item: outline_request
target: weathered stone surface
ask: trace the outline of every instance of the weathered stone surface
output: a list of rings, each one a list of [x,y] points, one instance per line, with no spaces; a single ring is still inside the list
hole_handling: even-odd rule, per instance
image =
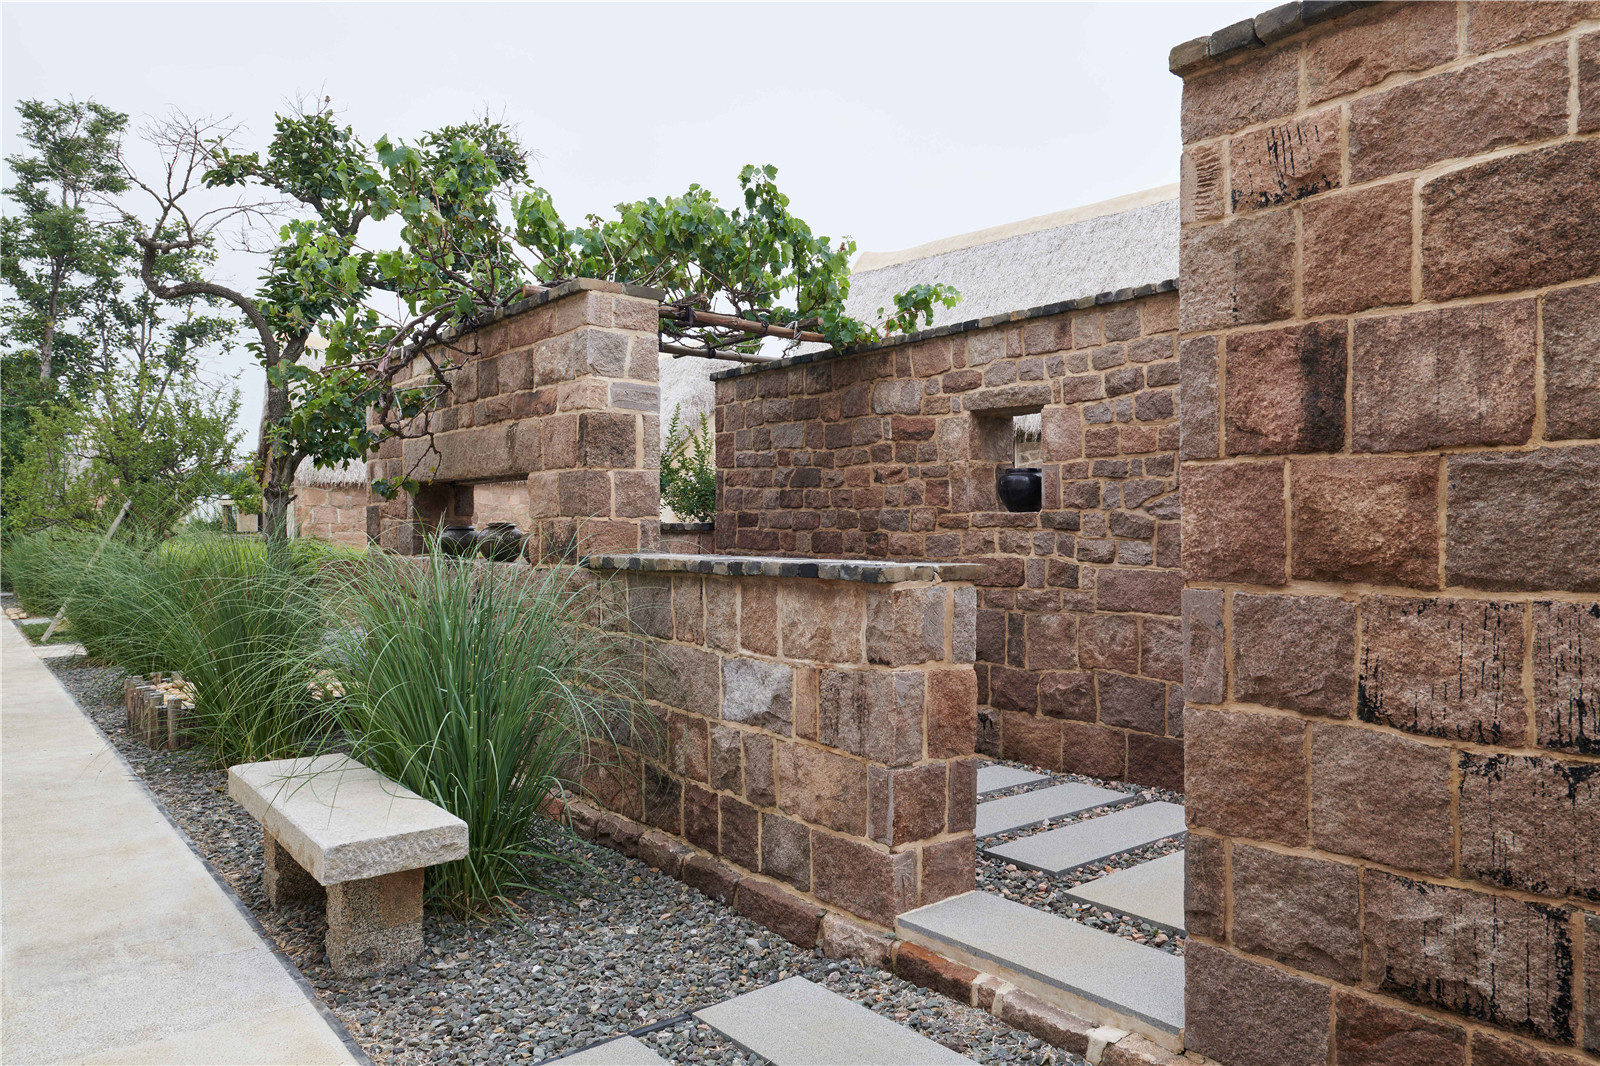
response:
[[[926,675],[927,695],[927,733],[928,755],[933,758],[949,758],[973,754],[977,728],[977,683],[974,670],[968,666],[959,668],[929,670]]]
[[[1117,780],[1125,778],[1127,736],[1120,731],[1085,722],[1065,720],[1051,725],[1060,727],[1059,740],[1054,748],[1047,747],[1043,754],[1059,749],[1059,762],[1052,768],[1105,780]]]
[[[782,810],[807,822],[860,836],[866,835],[868,793],[866,764],[858,760],[800,743],[784,743],[778,748],[777,765],[779,804]],[[940,821],[943,817],[943,787],[941,767]]]
[[[793,943],[805,948],[815,947],[821,918],[825,912],[815,905],[775,885],[752,878],[748,878],[740,883],[735,902],[735,910]]]
[[[771,580],[746,580],[738,581],[739,597],[739,643],[744,649],[763,655],[777,657],[779,648],[778,609],[778,582]]]
[[[1335,457],[1295,460],[1290,464],[1294,527],[1293,576],[1302,579],[1437,588],[1439,583],[1438,486],[1440,459],[1424,456],[1412,458],[1366,457]]]
[[[1247,959],[1211,945],[1191,942],[1186,955],[1185,1048],[1231,1066],[1323,1066],[1328,1058],[1330,992],[1327,987]]]
[[[1516,444],[1529,440],[1534,416],[1536,301],[1525,299],[1359,319],[1355,327],[1352,360],[1352,447],[1357,451],[1394,452],[1473,444]]]
[[[1592,1060],[1559,1053],[1501,1037],[1480,1030],[1472,1035],[1472,1066],[1587,1066]]]
[[[1292,113],[1298,101],[1298,49],[1281,48],[1252,55],[1242,64],[1186,79],[1183,92],[1182,133],[1185,144],[1236,130],[1260,121]]]
[[[1579,38],[1578,45],[1578,74],[1579,108],[1578,131],[1591,132],[1600,128],[1600,33],[1592,33]]]
[[[866,605],[866,645],[868,662],[894,665],[914,664],[943,659],[945,655],[945,620],[946,594],[943,588],[902,589],[892,588],[868,590]]]
[[[1182,682],[1185,656],[1182,623],[1180,619],[1148,618],[1140,620],[1140,672],[1146,676],[1171,681]]]
[[[942,957],[914,943],[902,942],[897,947],[895,955],[895,975],[911,983],[938,992],[961,1003],[970,1004],[972,997],[972,985],[979,976],[978,971]]]
[[[864,604],[860,587],[854,584],[812,581],[788,581],[783,584],[779,599],[784,657],[839,664],[859,662],[863,659]]]
[[[809,891],[811,887],[811,832],[805,825],[777,815],[762,813],[761,818],[761,872],[788,882],[803,891]]]
[[[1547,293],[1543,298],[1542,326],[1544,355],[1545,439],[1600,438],[1600,283]]]
[[[1103,724],[1136,730],[1144,733],[1160,735],[1165,733],[1166,686],[1160,682],[1101,670],[1096,676],[1100,711],[1100,720]]]
[[[1563,144],[1493,159],[1427,181],[1422,190],[1423,295],[1431,299],[1447,299],[1481,293],[1516,291],[1600,274],[1600,230],[1586,222],[1600,214],[1600,141],[1593,140]]]
[[[744,793],[747,799],[759,806],[772,806],[776,804],[776,775],[774,767],[774,738],[766,734],[747,732],[742,738],[744,770]]]
[[[709,897],[725,904],[732,904],[741,876],[737,871],[707,856],[693,855],[685,859],[679,874],[684,882]]]
[[[1408,7],[1387,7],[1379,4],[1369,11],[1342,17],[1306,42],[1305,60],[1308,100],[1313,104],[1378,83],[1393,73],[1424,70],[1454,58],[1457,50],[1456,12],[1448,5],[1420,4]]]
[[[1287,552],[1283,490],[1284,463],[1229,463],[1186,468],[1182,488],[1182,554],[1184,575],[1193,580],[1233,581],[1269,585],[1284,584]]]
[[[1600,943],[1600,915],[1586,913],[1584,936],[1585,949],[1584,960],[1584,981],[1585,995],[1584,1016],[1584,1046],[1587,1051],[1600,1053],[1600,950],[1595,949]]]
[[[1568,910],[1429,883],[1368,869],[1364,875],[1364,936],[1367,954],[1367,987],[1424,1005],[1485,1022],[1496,1027],[1569,1044],[1573,1040],[1573,958]]]
[[[1096,716],[1095,692],[1093,675],[1090,671],[1049,672],[1041,678],[1038,691],[1040,712],[1049,717],[1079,721],[1093,721]]]
[[[913,852],[891,854],[866,842],[819,832],[812,835],[813,890],[819,899],[882,925],[893,926],[895,914],[915,907],[917,891],[917,855]]]
[[[1299,200],[1341,185],[1340,111],[1336,107],[1281,122],[1230,139],[1229,149],[1230,200],[1235,214]]]
[[[890,969],[894,943],[886,936],[836,914],[828,914],[822,920],[820,932],[820,946],[825,957],[836,959],[853,959],[880,969]]]
[[[1089,1031],[1095,1027],[1090,1023],[1048,1004],[1031,994],[1021,990],[1012,990],[1007,992],[1001,1001],[998,1016],[1004,1023],[1028,1033],[1070,1053],[1080,1055],[1087,1051]]]
[[[1176,616],[1180,615],[1183,575],[1180,571],[1136,568],[1108,568],[1100,571],[1097,578],[1096,605],[1100,611],[1135,612]]]
[[[691,784],[685,787],[683,806],[683,835],[691,844],[713,853],[718,851],[720,834],[719,817],[719,798],[716,793]]]
[[[325,943],[328,961],[337,974],[349,978],[364,977],[403,968],[415,962],[423,950],[423,893],[424,869],[418,867],[361,879],[346,880],[326,885],[327,930]]]
[[[1349,983],[1359,980],[1361,973],[1360,905],[1357,866],[1318,859],[1283,854],[1237,843],[1233,850],[1233,944],[1243,951],[1278,961],[1297,970]]]
[[[1356,100],[1351,104],[1349,157],[1352,181],[1357,182],[1421,168],[1444,159],[1472,156],[1495,148],[1545,139],[1567,131],[1567,47],[1564,42],[1487,60],[1462,69],[1437,74]]]
[[[824,670],[820,676],[820,743],[888,765],[909,765],[922,756],[923,740],[924,677],[919,673],[873,670],[851,671]]]
[[[709,731],[710,784],[713,789],[738,793],[743,791],[741,748],[741,733],[733,728],[713,723]]]
[[[1238,700],[1332,717],[1349,717],[1354,705],[1356,604],[1331,597],[1261,596],[1236,593],[1233,604],[1234,664],[1234,696]]]
[[[646,642],[650,644],[646,661],[645,686],[646,698],[698,714],[711,715],[721,704],[721,659],[715,654],[685,645]]]
[[[669,765],[673,773],[691,780],[703,782],[708,781],[707,721],[695,715],[673,714],[668,716]]]
[[[1216,336],[1186,338],[1179,345],[1180,398],[1180,456],[1184,459],[1208,459],[1218,456],[1220,438],[1219,417],[1218,345]]]
[[[1555,897],[1569,895],[1600,902],[1600,765],[1566,763],[1547,758],[1465,752],[1460,755],[1461,866],[1463,874],[1509,888]]]
[[[1180,231],[1180,275],[1194,281],[1181,292],[1180,313],[1181,329],[1188,332],[1285,319],[1293,312],[1295,233],[1290,212],[1276,212]]]
[[[1450,751],[1387,733],[1319,723],[1312,728],[1311,822],[1313,842],[1321,849],[1431,874],[1449,874],[1453,863]]]
[[[920,851],[920,905],[928,905],[975,889],[976,841],[971,835],[923,845]]]
[[[1186,656],[1183,681],[1187,698],[1194,703],[1219,703],[1223,701],[1226,663],[1223,615],[1224,593],[1220,590],[1185,589],[1183,593],[1183,621]]]
[[[1105,1047],[1099,1066],[1186,1066],[1189,1060],[1183,1056],[1170,1052],[1135,1032]]]
[[[694,853],[689,847],[656,829],[643,834],[639,842],[639,859],[646,865],[676,879],[685,860]]]
[[[1226,449],[1229,455],[1340,450],[1343,446],[1347,331],[1344,321],[1332,320],[1285,328],[1232,335],[1227,341],[1226,411]]]
[[[1225,843],[1221,838],[1192,833],[1187,836],[1185,844],[1185,927],[1188,933],[1217,939],[1224,938],[1226,927],[1227,901]]]
[[[1600,754],[1600,603],[1545,603],[1532,605],[1534,706],[1539,746],[1585,754]]]
[[[1489,52],[1512,44],[1557,32],[1583,19],[1600,17],[1600,4],[1589,2],[1554,2],[1535,4],[1500,3],[1493,0],[1472,0],[1466,6],[1467,50],[1474,53]]]
[[[870,779],[870,798],[874,838],[885,844],[894,846],[939,835],[944,830],[946,822],[948,783],[945,763],[931,763],[923,766],[892,770],[874,767]]]
[[[1302,234],[1303,250],[1302,300],[1306,314],[1350,313],[1378,306],[1410,302],[1412,287],[1412,182],[1401,181],[1319,198],[1303,206]]]
[[[1185,798],[1191,824],[1223,833],[1300,845],[1306,841],[1307,805],[1305,776],[1304,723],[1276,715],[1188,708],[1185,713]]]
[[[1224,169],[1221,143],[1195,145],[1184,150],[1180,162],[1180,218],[1183,223],[1212,220],[1222,217],[1224,210]]]
[[[1593,490],[1600,481],[1600,444],[1519,453],[1453,455],[1448,459],[1447,584],[1489,589],[1600,591],[1600,494]]]
[[[1463,1028],[1439,1023],[1417,1014],[1396,1009],[1388,1004],[1341,991],[1335,998],[1335,1039],[1337,1059],[1341,1066],[1461,1066],[1465,1062],[1466,1034]]]
[[[1125,778],[1130,782],[1181,791],[1184,777],[1184,750],[1182,740],[1171,737],[1152,736],[1134,732],[1127,735],[1127,768]],[[1181,732],[1181,724],[1173,721],[1173,713],[1169,702],[1168,733]]]
[[[793,669],[787,665],[742,657],[725,659],[721,663],[723,691],[722,712],[723,719],[757,727],[786,735],[792,734],[793,704]]]
[[[1004,711],[1002,715],[1002,753],[1004,758],[1049,770],[1059,770],[1062,765],[1061,721],[1020,712]]]
[[[1519,745],[1523,740],[1526,723],[1522,690],[1523,604],[1441,598],[1419,599],[1373,596],[1362,601],[1363,643],[1358,681],[1358,713],[1361,719],[1419,734],[1487,744]]]
[[[727,795],[719,798],[720,808],[720,854],[725,858],[749,870],[760,870],[760,811]]]

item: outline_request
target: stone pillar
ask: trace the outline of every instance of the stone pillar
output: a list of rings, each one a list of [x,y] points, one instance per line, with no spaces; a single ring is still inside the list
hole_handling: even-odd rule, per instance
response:
[[[320,902],[324,896],[323,887],[307,872],[298,863],[272,834],[263,830],[263,884],[268,903],[275,907],[302,902]]]
[[[1230,1066],[1379,1062],[1564,1064],[1600,1061],[1600,436],[1600,10],[1591,5],[1410,3],[1361,7],[1293,3],[1172,52],[1184,84],[1180,334],[1188,842],[1187,1048]]]
[[[366,976],[401,968],[417,960],[423,949],[423,868],[326,886],[328,931],[325,943],[330,964],[342,977]]]
[[[577,278],[523,300],[458,343],[470,351],[451,377],[452,390],[440,408],[427,416],[437,454],[430,453],[427,437],[385,441],[369,465],[369,479],[410,475],[425,483],[421,492],[386,502],[374,499],[368,509],[368,534],[379,546],[409,554],[422,550],[425,535],[457,511],[457,490],[475,483],[525,483],[533,526],[532,550],[542,557],[604,551],[654,550],[659,538],[659,485],[658,290]],[[427,364],[419,358],[413,369],[420,384]]]

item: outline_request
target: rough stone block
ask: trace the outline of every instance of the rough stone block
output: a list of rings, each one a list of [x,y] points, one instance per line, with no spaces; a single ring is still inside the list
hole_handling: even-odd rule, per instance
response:
[[[900,942],[895,953],[895,975],[906,981],[949,997],[964,1004],[972,1003],[972,986],[980,975],[976,970],[944,958],[914,943]]]
[[[864,604],[861,589],[852,583],[844,583],[798,580],[784,582],[780,592],[780,618],[783,653],[786,658],[837,664],[863,662]]]
[[[1600,949],[1600,915],[1586,913],[1584,935],[1585,950],[1584,959],[1584,976],[1585,1004],[1583,1009],[1584,1019],[1584,1049],[1590,1052],[1600,1052]]]
[[[1280,211],[1257,217],[1251,216],[1180,232],[1180,276],[1194,281],[1182,291],[1180,310],[1181,329],[1188,332],[1273,321],[1289,317],[1293,310],[1295,237],[1292,214]]]
[[[1185,711],[1185,798],[1191,824],[1223,833],[1298,845],[1305,843],[1307,822],[1306,770],[1303,723],[1275,715],[1190,708]]]
[[[1007,759],[1050,770],[1060,770],[1062,765],[1061,721],[1016,711],[1003,711],[1001,728],[1002,756]]]
[[[740,881],[735,902],[736,911],[799,946],[808,949],[816,946],[820,922],[825,912],[820,908],[776,885],[751,878]]]
[[[1280,48],[1254,54],[1240,64],[1185,79],[1182,110],[1182,136],[1185,144],[1229,132],[1294,111],[1298,101],[1298,50]]]
[[[1099,570],[1097,577],[1096,604],[1099,611],[1132,612],[1176,616],[1181,614],[1183,575],[1181,571],[1118,567]]]
[[[891,665],[917,664],[945,658],[945,589],[937,587],[905,589],[889,587],[866,590],[866,638],[867,662]]]
[[[1489,744],[1520,745],[1525,734],[1524,697],[1522,693],[1523,604],[1439,598],[1421,599],[1375,596],[1362,601],[1363,643],[1358,681],[1358,713],[1361,719],[1424,735]]]
[[[1039,710],[1046,716],[1085,722],[1093,721],[1096,716],[1095,686],[1092,671],[1072,671],[1068,672],[1050,672],[1041,676],[1038,688]]]
[[[1582,19],[1600,17],[1600,5],[1593,2],[1559,2],[1526,5],[1497,3],[1490,0],[1472,0],[1467,4],[1466,39],[1467,51],[1474,53],[1489,52],[1509,45],[1560,31]]]
[[[1237,214],[1299,200],[1341,185],[1342,162],[1339,108],[1330,108],[1267,126],[1230,139],[1229,166],[1232,211]]]
[[[1180,405],[1180,457],[1184,459],[1208,459],[1218,456],[1220,438],[1219,423],[1218,345],[1216,336],[1186,338],[1179,345]]]
[[[1456,12],[1448,5],[1422,4],[1408,7],[1388,7],[1377,4],[1371,11],[1346,15],[1306,42],[1305,67],[1309,101],[1314,104],[1381,82],[1392,73],[1422,71],[1455,58],[1457,50]]]
[[[1187,698],[1194,703],[1221,703],[1224,697],[1225,668],[1226,664],[1223,617],[1224,593],[1219,590],[1185,589],[1182,595],[1184,636],[1186,653],[1183,681]]]
[[[1579,103],[1578,131],[1590,132],[1600,129],[1600,33],[1592,33],[1579,38],[1578,45],[1578,81]]]
[[[1315,858],[1287,855],[1241,844],[1234,845],[1232,864],[1232,942],[1242,951],[1278,961],[1294,969],[1350,984],[1361,978],[1362,949],[1360,931],[1359,870],[1354,864],[1337,863]]]
[[[920,905],[924,906],[975,890],[976,841],[970,834],[962,837],[925,844],[920,850]]]
[[[1543,298],[1542,324],[1544,357],[1545,439],[1600,438],[1600,284],[1591,284],[1547,293]],[[1600,47],[1600,33],[1594,39]],[[1600,55],[1595,64],[1600,68]]]
[[[1367,947],[1367,988],[1505,1029],[1564,1043],[1574,1041],[1573,963],[1569,910],[1451,887],[1435,885],[1371,869],[1364,873],[1364,939]]]
[[[683,836],[693,845],[713,853],[718,850],[720,833],[719,818],[719,798],[716,793],[692,784],[685,786],[683,808]]]
[[[1346,361],[1346,327],[1344,321],[1332,320],[1285,328],[1232,335],[1227,342],[1226,410],[1226,449],[1229,455],[1335,451],[1343,447]]]
[[[1501,1037],[1480,1030],[1472,1035],[1472,1066],[1588,1066],[1592,1059],[1575,1057]]]
[[[719,798],[720,808],[720,854],[725,858],[749,870],[760,870],[760,811],[728,795]]]
[[[924,677],[921,673],[875,670],[823,670],[820,677],[820,743],[888,765],[908,765],[920,759],[923,749]]]
[[[1122,780],[1126,775],[1126,761],[1127,735],[1119,730],[1092,723],[1067,720],[1055,723],[1059,729],[1059,760],[1056,764],[1032,763],[1039,766],[1106,780]],[[1052,750],[1047,744],[1045,754]]]
[[[680,873],[682,881],[708,897],[725,904],[732,904],[742,876],[735,870],[707,856],[701,855],[692,855],[684,860]]]
[[[946,825],[948,784],[946,766],[943,762],[896,770],[874,767],[871,773],[869,790],[872,816],[872,838],[887,845],[894,846],[938,836]]]
[[[1464,1028],[1443,1024],[1414,1013],[1397,1009],[1387,1003],[1341,992],[1335,998],[1335,1040],[1337,1059],[1341,1066],[1464,1066],[1467,1040]]]
[[[1285,582],[1287,546],[1283,482],[1285,471],[1283,462],[1219,464],[1186,468],[1182,489],[1182,554],[1184,575],[1194,580],[1234,581],[1277,586]]]
[[[324,889],[310,874],[305,871],[271,834],[263,832],[263,887],[269,904],[275,908],[302,902],[322,902],[325,897]]]
[[[973,754],[977,727],[977,683],[974,669],[967,667],[929,670],[926,675],[927,693],[927,733],[928,755],[932,758],[950,758]]]
[[[1183,624],[1180,619],[1147,618],[1140,621],[1140,672],[1146,676],[1171,681],[1181,682],[1183,678],[1184,662]]]
[[[1337,718],[1350,717],[1354,705],[1356,604],[1331,597],[1261,596],[1237,593],[1233,602],[1234,668],[1234,698],[1248,702]]]
[[[1539,746],[1590,755],[1600,754],[1600,603],[1545,603],[1532,605],[1534,707]]]
[[[777,815],[762,813],[761,818],[761,873],[787,882],[804,891],[811,889],[811,832],[805,825]]]
[[[1127,759],[1126,780],[1134,783],[1181,791],[1184,783],[1184,747],[1181,739],[1147,735],[1134,732],[1127,735]],[[1181,724],[1175,725],[1172,720],[1172,709],[1169,701],[1168,732],[1181,731]],[[1068,761],[1064,742],[1064,764]],[[1177,701],[1181,707],[1181,695]]]
[[[774,739],[769,735],[757,733],[745,733],[742,737],[744,772],[744,794],[747,799],[758,806],[774,806],[777,802],[777,780],[774,765]]]
[[[639,842],[638,858],[646,865],[677,880],[684,861],[694,853],[690,848],[657,830],[652,830],[643,834]]]
[[[784,811],[810,823],[861,836],[867,832],[868,790],[867,766],[859,760],[803,744],[785,743],[778,747],[777,768],[779,805]],[[943,821],[943,784],[941,780],[940,816]]]
[[[1323,985],[1250,960],[1208,944],[1190,942],[1186,957],[1185,1048],[1232,1066],[1323,1066],[1328,1058],[1330,990]]]
[[[673,773],[691,780],[703,782],[708,781],[708,761],[707,724],[705,719],[685,714],[671,714],[667,718],[669,765]]]
[[[1465,752],[1459,756],[1460,778],[1461,866],[1464,875],[1508,888],[1555,897],[1570,895],[1600,903],[1600,766],[1569,763],[1547,758]]]
[[[793,718],[793,669],[787,665],[749,658],[730,658],[721,661],[722,681],[722,719],[756,727],[787,736],[792,734]],[[696,708],[704,713],[708,708]]]
[[[1293,576],[1300,579],[1437,588],[1439,584],[1438,487],[1440,460],[1434,456],[1409,458],[1371,457],[1335,457],[1294,460],[1290,465],[1294,526]]]
[[[330,966],[343,978],[365,977],[404,968],[415,962],[423,950],[423,869],[417,868],[364,879],[345,881],[326,885],[327,917],[326,951]]]
[[[1225,843],[1221,838],[1190,833],[1185,841],[1185,896],[1184,900],[1185,928],[1189,934],[1218,939],[1225,937],[1227,909],[1227,881]]]
[[[671,644],[651,644],[646,661],[644,692],[646,698],[677,708],[695,713],[708,715],[721,705],[721,659],[713,653],[683,645]]]
[[[778,582],[769,580],[754,580],[746,578],[736,582],[739,592],[739,639],[741,648],[758,654],[776,657],[778,653]]]
[[[1302,300],[1306,314],[1345,314],[1374,307],[1410,302],[1412,287],[1412,183],[1400,181],[1319,198],[1303,206],[1302,238],[1303,246]]]
[[[1015,989],[1005,993],[997,1013],[1001,1021],[1073,1054],[1080,1055],[1086,1053],[1088,1046],[1088,1033],[1094,1026],[1088,1022],[1049,1004],[1027,992]]]
[[[1593,490],[1600,481],[1600,444],[1519,453],[1454,455],[1448,461],[1447,584],[1489,589],[1600,591],[1600,553],[1596,544],[1596,530],[1600,528],[1600,494]]]
[[[1134,674],[1138,670],[1139,648],[1138,619],[1132,616],[1095,615],[1084,618],[1078,629],[1078,658],[1083,668],[1118,670]]]
[[[914,852],[892,854],[863,841],[817,832],[812,837],[813,890],[819,899],[884,926],[893,926],[895,915],[915,906],[917,891],[917,858]]]
[[[820,947],[825,957],[836,959],[852,959],[877,968],[887,970],[891,968],[894,943],[890,938],[867,927],[836,914],[827,914],[822,920],[820,932]]]
[[[1453,861],[1450,751],[1387,733],[1318,723],[1312,730],[1311,824],[1313,841],[1320,849],[1437,875],[1449,874]]]
[[[1165,733],[1166,686],[1162,682],[1105,671],[1096,674],[1101,723],[1107,725],[1126,728],[1149,734],[1161,735]]]
[[[1516,444],[1529,440],[1534,416],[1536,301],[1524,299],[1362,319],[1355,326],[1352,362],[1352,447],[1359,451],[1392,452],[1475,444]]]

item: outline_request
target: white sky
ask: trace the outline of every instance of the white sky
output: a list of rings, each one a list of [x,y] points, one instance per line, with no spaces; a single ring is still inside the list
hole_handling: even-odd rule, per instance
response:
[[[0,6],[0,146],[8,154],[21,150],[13,119],[20,98],[91,98],[139,118],[174,108],[243,121],[245,147],[265,146],[275,112],[298,93],[328,94],[369,144],[382,133],[405,138],[488,109],[507,118],[539,156],[534,172],[569,222],[623,200],[679,193],[696,181],[731,203],[743,163],[773,163],[794,210],[821,235],[855,237],[861,250],[891,250],[1173,182],[1178,176],[1180,81],[1166,70],[1170,46],[1260,12],[1268,0],[1243,3],[842,4],[134,4],[6,3]],[[261,372],[242,354],[216,371],[237,375],[251,432],[259,416]],[[256,267],[237,254],[220,264],[227,281],[247,286]]]

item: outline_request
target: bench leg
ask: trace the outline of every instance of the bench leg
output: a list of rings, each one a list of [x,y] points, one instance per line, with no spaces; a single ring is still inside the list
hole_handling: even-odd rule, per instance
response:
[[[326,942],[328,958],[335,971],[343,976],[365,976],[402,968],[417,960],[423,950],[423,868],[331,885],[326,887],[328,931]]]
[[[324,889],[311,875],[304,870],[270,833],[263,833],[263,872],[264,888],[269,904],[275,908],[294,903],[320,901],[324,895]]]

